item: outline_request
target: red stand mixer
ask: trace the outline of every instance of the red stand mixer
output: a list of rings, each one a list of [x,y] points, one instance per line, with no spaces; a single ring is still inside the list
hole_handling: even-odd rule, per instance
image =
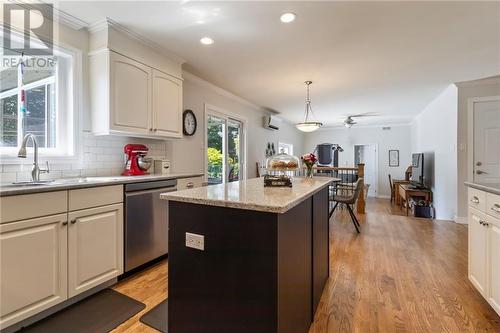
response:
[[[139,144],[128,144],[124,146],[124,151],[126,159],[125,169],[121,175],[126,176],[145,175],[149,173],[145,172],[149,169],[152,163],[152,159],[145,157],[148,151],[149,150],[147,146]]]

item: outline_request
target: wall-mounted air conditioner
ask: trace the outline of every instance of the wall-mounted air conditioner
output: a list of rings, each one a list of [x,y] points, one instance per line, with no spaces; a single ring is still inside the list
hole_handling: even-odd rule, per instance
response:
[[[264,116],[264,127],[271,130],[279,130],[282,120],[279,118],[275,116],[270,115],[268,116]]]

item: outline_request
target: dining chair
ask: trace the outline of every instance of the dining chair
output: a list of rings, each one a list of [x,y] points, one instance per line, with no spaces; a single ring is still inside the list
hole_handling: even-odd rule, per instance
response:
[[[357,233],[360,233],[360,226],[359,222],[354,213],[352,207],[356,202],[362,189],[363,182],[363,178],[358,178],[355,184],[354,189],[349,195],[334,195],[332,199],[336,202],[334,206],[329,215],[330,219],[339,204],[343,204],[346,206],[351,218],[352,222],[356,229]]]
[[[391,174],[388,174],[389,183],[390,187],[391,199],[390,197],[391,203],[392,204],[393,200],[394,202],[396,198],[395,197],[395,192],[394,183],[393,185]]]

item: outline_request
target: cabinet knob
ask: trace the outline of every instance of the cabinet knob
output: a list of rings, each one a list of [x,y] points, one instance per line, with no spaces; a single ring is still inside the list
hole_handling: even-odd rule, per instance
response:
[[[484,223],[485,222],[481,220],[479,221],[480,225],[483,225]]]

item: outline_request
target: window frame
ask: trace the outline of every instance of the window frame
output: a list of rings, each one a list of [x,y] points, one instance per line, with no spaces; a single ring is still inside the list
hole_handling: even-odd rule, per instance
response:
[[[60,62],[66,62],[65,67],[62,71],[58,64],[55,77],[56,105],[56,148],[39,148],[39,158],[44,159],[50,159],[50,162],[61,163],[81,163],[82,139],[82,113],[84,97],[83,82],[83,51],[63,43],[53,41],[53,55],[65,60]],[[29,157],[25,159],[17,157],[18,149],[22,141],[18,140],[18,147],[0,147],[0,164],[32,164],[32,159]],[[21,40],[23,37],[22,33],[11,31],[11,36],[15,39]],[[32,84],[45,80],[45,79],[29,83],[23,86],[33,88]],[[3,30],[0,34],[1,37],[4,32]],[[8,91],[18,90],[14,88]],[[30,154],[32,149],[28,148]]]
[[[292,143],[288,143],[279,141],[278,144],[278,153],[281,153],[281,147],[282,145],[287,147],[289,151],[288,150],[287,154],[292,155],[294,155],[294,145]]]
[[[228,121],[231,120],[236,121],[241,123],[242,134],[241,138],[243,142],[240,143],[242,149],[241,154],[241,159],[240,163],[242,168],[240,172],[241,176],[240,180],[247,180],[247,153],[248,149],[247,144],[247,136],[248,122],[247,118],[235,113],[230,112],[212,105],[205,103],[204,108],[204,123],[203,127],[204,131],[204,172],[205,180],[208,181],[208,159],[207,155],[208,143],[208,131],[207,127],[208,121],[208,117],[212,115],[219,118],[223,118],[225,122],[225,132],[224,137],[227,137],[227,131]],[[227,160],[227,138],[224,138],[223,143],[223,155],[222,184],[230,183],[226,180],[227,176],[226,172]]]

